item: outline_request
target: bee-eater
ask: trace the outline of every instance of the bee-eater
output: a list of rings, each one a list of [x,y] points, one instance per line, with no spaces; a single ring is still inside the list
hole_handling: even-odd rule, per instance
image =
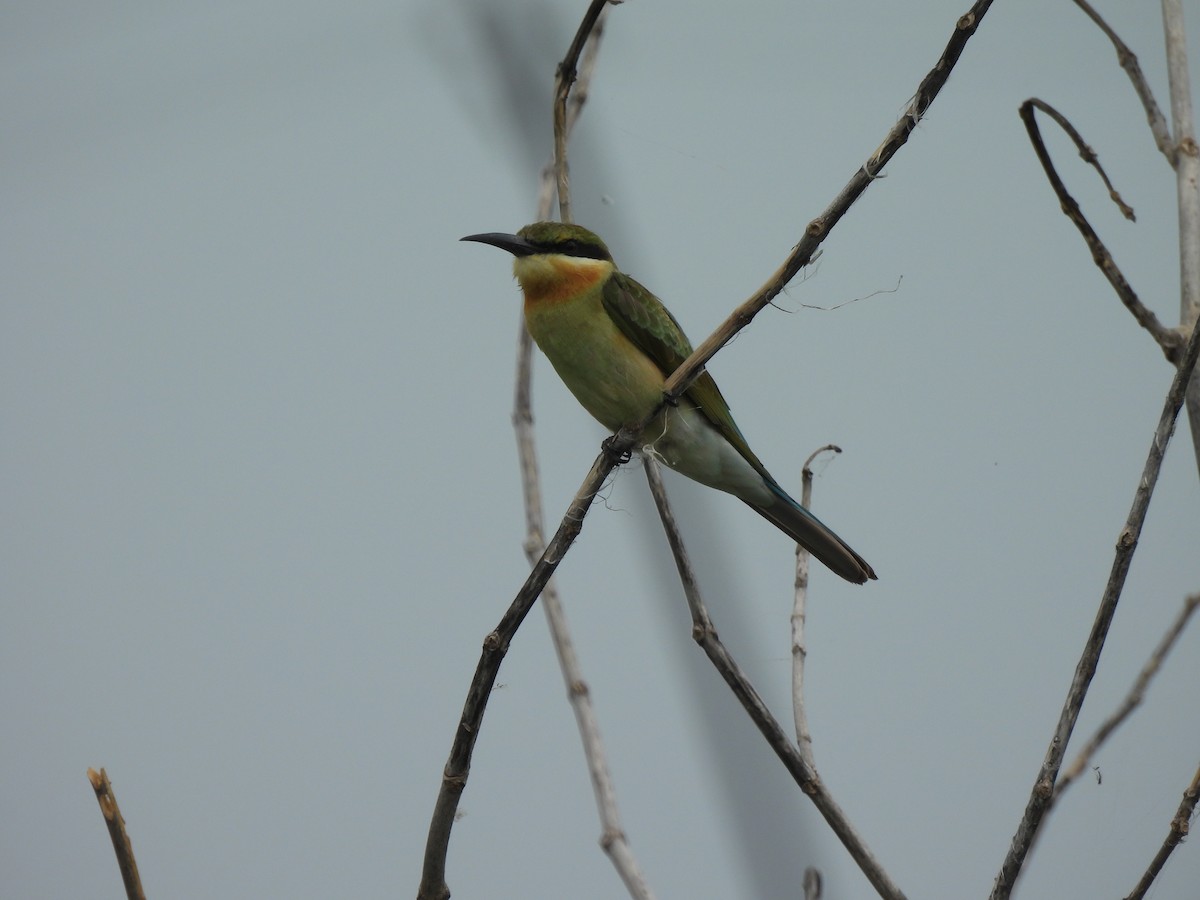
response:
[[[461,239],[493,245],[514,254],[513,272],[524,294],[524,316],[529,333],[582,406],[606,428],[614,431],[639,421],[663,402],[665,381],[694,349],[676,320],[655,295],[617,268],[606,245],[597,235],[577,225],[540,221],[515,233],[474,234]],[[666,405],[643,430],[639,449],[689,478],[738,497],[804,547],[838,575],[856,584],[877,578],[871,566],[832,531],[784,491],[748,446],[713,378],[703,370],[675,405]]]

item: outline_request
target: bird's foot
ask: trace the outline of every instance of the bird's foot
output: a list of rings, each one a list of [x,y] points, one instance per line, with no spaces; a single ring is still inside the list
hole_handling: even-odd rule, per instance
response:
[[[620,466],[629,462],[632,456],[632,451],[628,449],[621,450],[615,449],[614,445],[619,435],[616,434],[611,435],[602,442],[602,448],[605,453],[615,460],[616,465]]]

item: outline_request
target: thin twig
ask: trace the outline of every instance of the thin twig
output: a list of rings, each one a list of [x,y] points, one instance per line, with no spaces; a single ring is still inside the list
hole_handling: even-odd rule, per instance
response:
[[[1168,391],[1143,471],[1138,481],[1130,513],[1117,541],[1115,555],[1109,579],[1100,602],[1096,618],[1078,663],[1058,722],[1031,792],[1026,808],[994,885],[990,900],[1004,900],[1012,891],[1054,795],[1054,787],[1066,749],[1100,657],[1142,528],[1166,449],[1170,441],[1184,397],[1185,389],[1200,353],[1200,328],[1196,328],[1189,339],[1184,356]]]
[[[1190,617],[1200,603],[1200,594],[1194,594],[1186,598],[1180,612],[1140,672],[1134,684],[1119,707],[1101,725],[1070,766],[1063,771],[1056,784],[1052,803],[1056,801],[1072,782],[1082,774],[1099,748],[1108,738],[1132,713],[1143,701],[1147,688],[1184,629]]]
[[[566,150],[568,130],[567,125],[567,98],[576,79],[578,60],[585,44],[608,0],[592,0],[566,55],[557,68],[554,98],[553,115],[555,168],[561,221],[571,222],[569,175]]]
[[[1175,150],[1171,141],[1167,122],[1155,100],[1149,85],[1141,69],[1136,56],[1099,14],[1092,7],[1086,0],[1073,0],[1078,7],[1100,28],[1114,45],[1120,67],[1125,70],[1146,112],[1147,120],[1157,147],[1166,157],[1174,166]]]
[[[114,848],[128,900],[145,900],[145,894],[141,883],[137,865],[130,840],[125,828],[125,822],[120,812],[112,785],[104,768],[97,772],[89,767],[87,776],[92,785],[106,823]]]
[[[803,545],[797,543],[793,610],[791,618],[792,653],[792,693],[793,713],[798,749],[807,763],[815,768],[811,733],[808,726],[804,696],[804,670],[807,653],[805,633],[807,592],[811,554]],[[841,453],[841,448],[829,443],[813,452],[806,460],[802,469],[802,484],[801,505],[810,509],[813,477],[811,466],[816,457],[825,452]]]
[[[899,900],[904,896],[858,834],[821,780],[815,769],[790,740],[738,665],[721,642],[704,603],[695,574],[671,509],[657,464],[651,457],[644,459],[645,473],[669,543],[693,621],[693,638],[699,644],[800,788],[811,800],[881,897]]]
[[[600,44],[610,6],[617,5],[610,0],[595,21],[590,38],[585,45],[577,79],[566,100],[564,121],[565,125],[564,154],[565,159],[565,147],[578,117],[589,96],[591,76],[595,68]],[[541,171],[535,221],[549,221],[557,182],[556,150]],[[520,328],[524,331],[523,315]],[[556,101],[557,105],[557,86],[556,82]]]
[[[1184,339],[1177,330],[1165,327],[1150,309],[1144,305],[1119,269],[1108,250],[1088,221],[1060,178],[1042,138],[1034,111],[1038,108],[1053,118],[1074,141],[1083,159],[1096,168],[1109,190],[1111,197],[1128,217],[1132,219],[1132,212],[1112,187],[1095,154],[1065,117],[1048,104],[1036,98],[1031,98],[1022,104],[1019,111],[1039,160],[1064,213],[1077,228],[1091,251],[1093,260],[1116,292],[1119,298],[1135,319],[1154,339],[1168,360],[1177,364]]]
[[[1189,786],[1185,791],[1181,802],[1169,826],[1168,834],[1161,847],[1138,883],[1125,900],[1142,900],[1174,849],[1189,834],[1191,818],[1200,797],[1200,768],[1198,768]]]

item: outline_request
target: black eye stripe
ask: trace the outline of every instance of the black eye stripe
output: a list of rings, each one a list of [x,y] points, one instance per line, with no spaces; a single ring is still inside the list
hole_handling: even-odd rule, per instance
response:
[[[538,245],[539,251],[547,253],[558,253],[569,256],[581,258],[588,258],[602,260],[611,260],[610,254],[601,246],[581,241],[574,238],[562,241],[542,243]]]

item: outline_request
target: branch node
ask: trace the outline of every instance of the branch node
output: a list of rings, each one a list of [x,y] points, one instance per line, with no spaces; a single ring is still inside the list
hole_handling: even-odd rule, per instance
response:
[[[624,843],[626,839],[625,834],[620,829],[606,829],[602,834],[599,843],[602,849],[607,853],[616,843]]]
[[[1109,193],[1110,198],[1119,209],[1122,215],[1128,220],[1132,222],[1136,222],[1136,215],[1134,209],[1126,203],[1116,190],[1112,189]]]
[[[1189,834],[1190,826],[1190,821],[1188,817],[1183,816],[1179,816],[1171,822],[1171,829],[1177,836],[1175,841],[1180,841]]]

